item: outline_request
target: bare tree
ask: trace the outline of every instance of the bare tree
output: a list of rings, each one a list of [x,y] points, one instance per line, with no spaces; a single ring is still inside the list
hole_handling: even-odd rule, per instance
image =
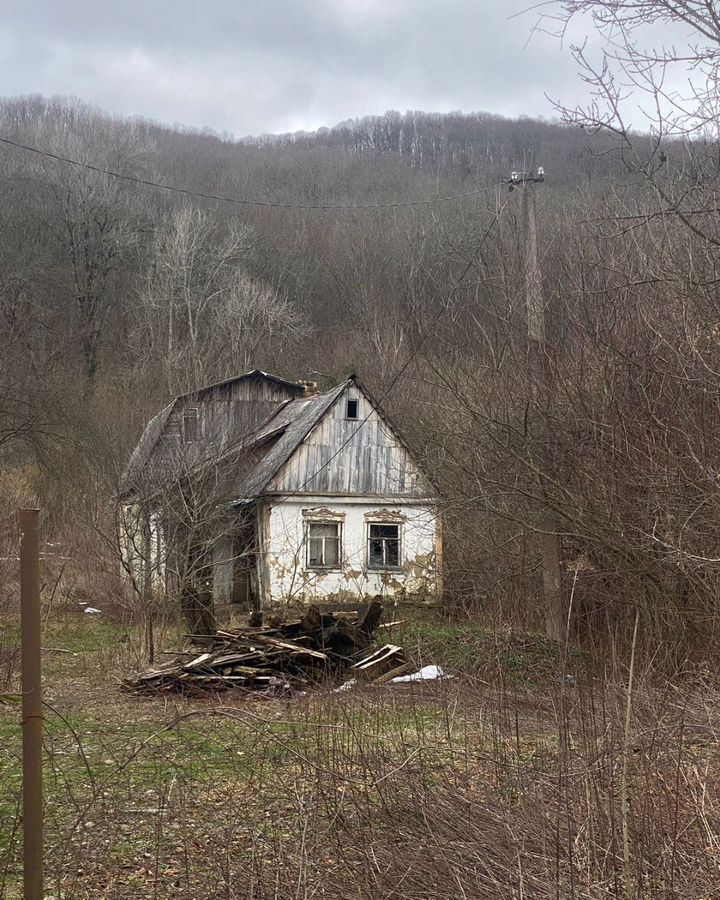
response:
[[[651,216],[676,217],[692,234],[716,248],[720,247],[720,231],[715,213],[718,182],[716,148],[720,133],[720,18],[713,3],[702,0],[641,0],[629,4],[616,0],[562,0],[541,14],[538,26],[564,36],[571,24],[581,29],[584,24],[596,40],[570,44],[570,50],[578,66],[579,78],[588,86],[592,100],[583,106],[567,107],[560,98],[555,102],[565,121],[612,139],[596,147],[598,154],[612,153],[623,167],[647,187],[650,204],[623,217],[624,225],[641,224]]]
[[[15,162],[23,170],[41,174],[43,185],[42,203],[34,211],[35,222],[46,230],[68,266],[55,274],[53,288],[71,301],[70,319],[87,380],[92,381],[97,373],[103,337],[108,317],[117,305],[124,272],[136,243],[137,214],[125,183],[79,167],[61,166],[51,160],[24,158]],[[147,147],[132,129],[115,123],[109,129],[91,109],[77,103],[59,115],[39,117],[23,131],[24,138],[55,153],[120,172],[129,171],[136,173],[146,157]]]
[[[140,290],[142,317],[139,323],[139,342],[153,363],[161,359],[169,390],[174,394],[248,368],[264,343],[297,337],[304,333],[301,319],[287,300],[247,271],[253,245],[253,233],[247,226],[233,224],[226,230],[213,221],[210,215],[182,206],[157,228],[150,267]]]
[[[238,455],[231,452],[218,457],[209,452],[200,458],[185,452],[183,447],[175,447],[163,455],[162,464],[147,467],[133,483],[132,494],[119,503],[118,512],[121,540],[121,559],[134,600],[146,627],[148,649],[153,647],[152,633],[153,611],[165,600],[178,607],[191,634],[213,634],[216,627],[215,597],[225,596],[225,601],[230,602],[236,562],[241,554],[253,556],[253,546],[237,547],[236,539],[248,520],[248,510],[233,504],[233,474],[238,464]]]

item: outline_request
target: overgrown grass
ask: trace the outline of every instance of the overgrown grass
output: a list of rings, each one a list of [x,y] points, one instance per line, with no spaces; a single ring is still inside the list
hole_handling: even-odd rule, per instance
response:
[[[623,738],[627,701],[624,684],[599,678],[589,669],[572,685],[560,676],[569,668],[555,648],[534,636],[491,633],[472,624],[422,620],[389,637],[415,649],[422,662],[438,661],[456,674],[452,680],[429,684],[365,687],[341,695],[320,689],[303,696],[270,699],[233,693],[203,700],[180,698],[141,699],[119,693],[118,678],[135,638],[96,620],[82,620],[53,632],[59,646],[78,654],[49,656],[45,690],[53,705],[46,719],[47,895],[63,898],[171,898],[175,900],[345,898],[415,900],[476,898],[683,898],[712,898],[720,857],[720,756],[718,738],[720,694],[714,684],[665,683],[640,675],[631,705],[630,743]],[[19,897],[19,850],[16,833],[20,769],[20,740],[17,708],[0,711],[0,896]],[[624,821],[622,792],[631,798]],[[587,662],[575,654],[570,667]]]
[[[404,623],[388,632],[390,638],[408,649],[420,664],[431,662],[439,663],[450,672],[480,677],[502,676],[515,685],[539,685],[565,674],[571,674],[586,663],[583,653],[571,646],[565,654],[565,649],[538,633],[514,633],[509,629],[498,631],[470,621],[449,621],[438,614],[426,614],[418,619],[410,610]]]
[[[45,626],[43,633],[43,641],[47,648],[57,648],[78,654],[86,654],[106,650],[117,647],[132,636],[132,629],[125,625],[89,618],[85,620],[77,620],[71,623],[51,623]]]

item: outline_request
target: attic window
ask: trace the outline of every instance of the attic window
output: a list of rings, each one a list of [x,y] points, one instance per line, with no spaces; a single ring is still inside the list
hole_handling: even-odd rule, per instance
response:
[[[359,416],[359,401],[356,399],[348,399],[346,406],[346,418],[348,419],[357,420]]]
[[[197,442],[199,438],[198,417],[198,408],[186,408],[183,414],[183,438],[185,443]]]

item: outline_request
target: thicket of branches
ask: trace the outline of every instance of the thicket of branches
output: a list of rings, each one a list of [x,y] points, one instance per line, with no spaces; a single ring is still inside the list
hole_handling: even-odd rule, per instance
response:
[[[478,190],[455,202],[347,211],[285,210],[212,202],[137,185],[3,146],[0,169],[0,302],[2,325],[0,436],[5,496],[12,497],[31,480],[47,511],[50,530],[68,540],[98,541],[113,530],[104,511],[144,420],[176,393],[257,366],[291,377],[315,377],[324,388],[353,370],[369,384],[405,433],[441,490],[445,509],[447,602],[534,627],[543,619],[536,531],[549,509],[561,533],[572,626],[588,636],[622,633],[639,608],[653,636],[671,635],[674,663],[714,644],[720,577],[718,464],[720,343],[717,120],[712,103],[719,30],[700,2],[634,4],[632,17],[621,4],[589,0],[558,5],[554,26],[585,14],[609,40],[607,52],[597,65],[574,48],[597,99],[587,110],[563,110],[564,123],[504,120],[486,115],[387,114],[319,132],[236,142],[144,122],[112,119],[78,102],[29,98],[2,102],[0,135],[124,174],[218,194],[300,205],[398,203]],[[549,395],[537,391],[529,374],[521,199],[499,179],[543,163],[548,178],[538,193],[539,249],[547,311]],[[695,31],[695,69],[706,80],[687,98],[665,91],[657,73],[688,54],[641,50],[638,34],[660,14]],[[654,98],[653,118],[637,133],[625,123],[625,82]]]

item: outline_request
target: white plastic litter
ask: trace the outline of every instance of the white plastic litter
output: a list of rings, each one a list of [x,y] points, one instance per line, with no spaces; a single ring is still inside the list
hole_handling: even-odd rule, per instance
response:
[[[419,671],[411,674],[398,676],[392,679],[390,683],[397,683],[421,681],[428,681],[446,678],[451,678],[454,676],[445,673],[441,667],[433,664],[422,667]]]
[[[101,610],[98,609],[93,607],[88,606],[84,609],[84,613],[93,615],[96,614],[101,614]]]
[[[338,687],[334,689],[333,693],[344,692],[351,689],[357,682],[357,678],[352,678]]]

